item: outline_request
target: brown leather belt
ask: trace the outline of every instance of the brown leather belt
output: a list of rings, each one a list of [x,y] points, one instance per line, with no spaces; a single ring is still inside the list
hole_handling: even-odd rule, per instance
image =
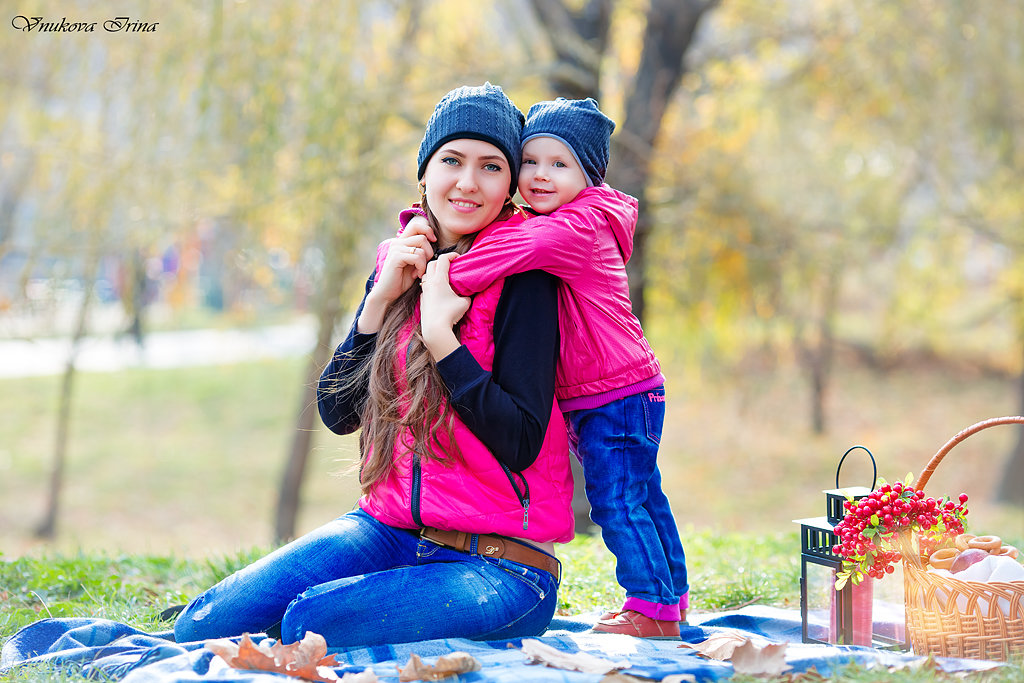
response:
[[[520,542],[498,535],[476,534],[426,527],[420,530],[420,537],[443,546],[463,552],[472,554],[472,539],[477,537],[476,554],[484,557],[501,558],[548,572],[560,583],[560,562],[554,557]]]

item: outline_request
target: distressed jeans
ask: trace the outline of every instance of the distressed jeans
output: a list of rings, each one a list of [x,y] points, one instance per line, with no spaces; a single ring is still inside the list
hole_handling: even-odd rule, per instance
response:
[[[364,646],[442,638],[503,639],[537,635],[547,628],[557,604],[557,582],[551,574],[518,563],[459,552],[420,538],[415,531],[390,527],[357,509],[282,547],[224,579],[192,601],[177,618],[174,629],[177,642],[236,636],[246,633],[278,632],[283,643],[298,642],[308,630],[323,635],[330,647]]]
[[[633,609],[655,619],[674,620],[679,618],[680,601],[688,599],[688,582],[684,550],[670,504],[662,489],[657,457],[665,415],[665,388],[659,387],[594,408],[572,411],[566,414],[570,443],[583,465],[592,520],[600,527],[605,544],[616,557],[616,579],[626,592],[627,599],[623,609]]]

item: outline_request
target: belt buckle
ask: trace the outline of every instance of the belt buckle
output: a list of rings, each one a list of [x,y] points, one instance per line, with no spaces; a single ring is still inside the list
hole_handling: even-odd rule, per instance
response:
[[[486,557],[502,558],[505,553],[505,546],[503,541],[497,537],[491,536],[486,537],[478,536],[477,553]]]

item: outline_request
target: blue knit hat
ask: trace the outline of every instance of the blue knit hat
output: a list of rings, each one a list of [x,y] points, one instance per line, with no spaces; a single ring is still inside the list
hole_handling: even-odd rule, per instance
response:
[[[455,139],[469,138],[488,142],[499,148],[510,164],[511,178],[510,193],[514,194],[521,162],[521,149],[520,138],[525,117],[499,87],[486,82],[483,86],[464,86],[448,92],[436,106],[428,122],[418,153],[418,179],[422,179],[427,163],[433,154],[445,143]]]
[[[555,100],[536,103],[529,110],[522,136],[522,144],[535,137],[551,137],[560,141],[568,147],[583,170],[591,186],[603,184],[609,158],[610,137],[616,124],[599,110],[595,99],[569,100],[561,97]]]

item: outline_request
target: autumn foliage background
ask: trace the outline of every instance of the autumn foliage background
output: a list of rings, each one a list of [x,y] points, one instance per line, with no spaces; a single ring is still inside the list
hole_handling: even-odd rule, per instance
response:
[[[871,447],[888,479],[918,471],[947,438],[976,420],[1024,412],[1024,12],[1019,3],[916,2],[604,0],[338,1],[321,3],[265,2],[118,3],[116,13],[159,24],[154,33],[26,33],[0,21],[0,334],[6,341],[67,338],[64,375],[0,378],[0,553],[14,555],[34,549],[87,547],[204,553],[246,547],[299,533],[351,507],[358,489],[350,477],[335,477],[355,455],[355,441],[326,434],[310,409],[309,388],[357,302],[373,245],[393,231],[398,210],[416,198],[414,152],[434,102],[451,87],[488,81],[500,84],[521,108],[558,95],[595,96],[618,124],[609,181],[643,197],[644,222],[631,269],[635,302],[668,377],[669,414],[660,462],[680,524],[758,532],[790,530],[794,518],[820,514],[820,490],[833,486],[838,456],[857,442]],[[133,367],[114,373],[77,372],[74,352],[95,337],[139,338],[174,329],[254,327],[301,322],[317,331],[312,353],[285,360],[168,370]],[[969,492],[980,531],[1024,539],[1024,434],[1010,428],[965,442],[931,482],[937,493]],[[30,11],[51,20],[106,21],[108,3],[38,1]],[[672,85],[650,57],[659,42],[681,55]],[[871,470],[859,461],[843,472],[862,484]],[[693,28],[659,36],[652,25]]]

